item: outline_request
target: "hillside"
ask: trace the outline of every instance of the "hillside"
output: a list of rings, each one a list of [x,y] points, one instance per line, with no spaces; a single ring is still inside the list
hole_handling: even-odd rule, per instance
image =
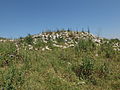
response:
[[[28,35],[28,36],[13,40],[10,39],[0,38],[0,88],[3,90],[120,90],[120,40],[118,39],[109,39],[98,37],[88,32],[84,32],[70,31],[60,30],[62,31],[48,32],[44,32],[39,34],[33,35]]]

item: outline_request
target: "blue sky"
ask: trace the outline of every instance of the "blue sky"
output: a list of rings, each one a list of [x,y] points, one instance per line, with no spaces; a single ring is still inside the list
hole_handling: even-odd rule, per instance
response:
[[[22,36],[25,36],[30,33],[31,34],[36,34],[42,31],[43,30],[52,29],[50,30],[61,29],[67,29],[68,27],[75,30],[81,30],[82,28],[87,29],[88,25],[91,31],[91,32],[97,35],[99,34],[100,36],[110,38],[120,38],[120,0],[0,0],[0,37],[4,37],[15,38]]]

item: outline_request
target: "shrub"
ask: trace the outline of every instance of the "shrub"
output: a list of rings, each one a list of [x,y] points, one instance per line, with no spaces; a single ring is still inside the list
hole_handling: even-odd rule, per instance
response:
[[[33,39],[31,35],[29,33],[28,35],[25,39],[25,41],[27,44],[31,44],[32,46],[33,42]]]
[[[34,46],[38,48],[46,46],[45,45],[45,43],[40,39],[39,38]]]
[[[107,58],[113,58],[113,57],[115,53],[115,51],[113,47],[112,48],[112,44],[108,43],[103,43],[102,45],[101,43],[100,50],[99,52],[105,54],[103,55]]]
[[[95,43],[91,41],[93,40],[88,39],[86,40],[82,39],[80,40],[79,41],[77,45],[76,44],[75,50],[76,52],[85,51],[91,51],[95,49]]]
[[[110,43],[119,43],[120,41],[120,40],[116,38],[117,39],[112,39],[111,38]]]
[[[50,49],[54,49],[53,42],[49,40],[47,44]]]
[[[76,75],[80,78],[85,79],[89,79],[89,76],[92,75],[94,66],[94,60],[91,58],[86,58],[86,57],[81,61],[83,61],[82,65],[78,66],[75,70]]]
[[[57,39],[56,37],[56,41],[59,43],[64,42],[64,38],[62,38],[58,37]]]
[[[16,90],[21,87],[21,84],[22,86],[24,82],[24,78],[23,74],[24,76],[23,72],[17,69],[13,66],[9,68],[6,72],[3,77],[4,79],[4,81],[2,82],[4,82],[2,86],[2,89],[5,90],[3,89],[8,90]]]

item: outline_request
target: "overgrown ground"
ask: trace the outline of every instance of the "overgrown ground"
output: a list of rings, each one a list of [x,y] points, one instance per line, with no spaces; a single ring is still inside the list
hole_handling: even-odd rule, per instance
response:
[[[120,90],[120,52],[119,50],[115,50],[112,46],[114,42],[119,42],[120,44],[120,40],[116,39],[112,39],[107,41],[109,41],[109,42],[101,44],[102,45],[97,45],[90,40],[81,40],[77,41],[80,42],[74,46],[76,47],[65,48],[67,49],[55,48],[53,46],[51,51],[47,50],[43,51],[39,50],[33,50],[25,49],[22,47],[20,48],[19,52],[15,50],[17,49],[14,42],[8,42],[10,41],[4,42],[0,42],[0,89],[3,90]],[[20,46],[22,46],[21,43],[24,43],[20,41],[19,42]],[[30,39],[29,42],[31,41]],[[50,45],[52,44],[47,44]]]

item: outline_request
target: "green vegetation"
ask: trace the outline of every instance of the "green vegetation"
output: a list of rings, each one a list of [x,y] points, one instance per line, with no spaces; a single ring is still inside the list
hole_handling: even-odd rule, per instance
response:
[[[113,45],[116,42],[120,43],[120,40],[116,39],[107,40],[106,38],[102,44],[98,45],[91,40],[87,39],[87,40],[80,39],[77,44],[73,47],[65,48],[66,49],[60,48],[54,48],[51,41],[49,41],[47,45],[53,50],[47,50],[43,51],[38,49],[39,50],[34,50],[25,49],[25,48],[27,44],[33,45],[34,48],[38,48],[43,47],[47,44],[40,39],[36,39],[38,40],[34,46],[32,35],[29,35],[25,38],[21,38],[25,40],[22,40],[22,42],[19,38],[16,42],[17,42],[19,47],[19,51],[17,51],[17,48],[15,42],[5,41],[7,42],[0,42],[0,89],[3,90],[120,90],[120,51],[118,50],[114,50]],[[63,42],[63,39],[57,38],[58,42]],[[22,46],[23,43],[25,46]]]
[[[28,44],[33,44],[33,39],[31,35],[29,33],[28,35],[25,39],[24,41]]]

